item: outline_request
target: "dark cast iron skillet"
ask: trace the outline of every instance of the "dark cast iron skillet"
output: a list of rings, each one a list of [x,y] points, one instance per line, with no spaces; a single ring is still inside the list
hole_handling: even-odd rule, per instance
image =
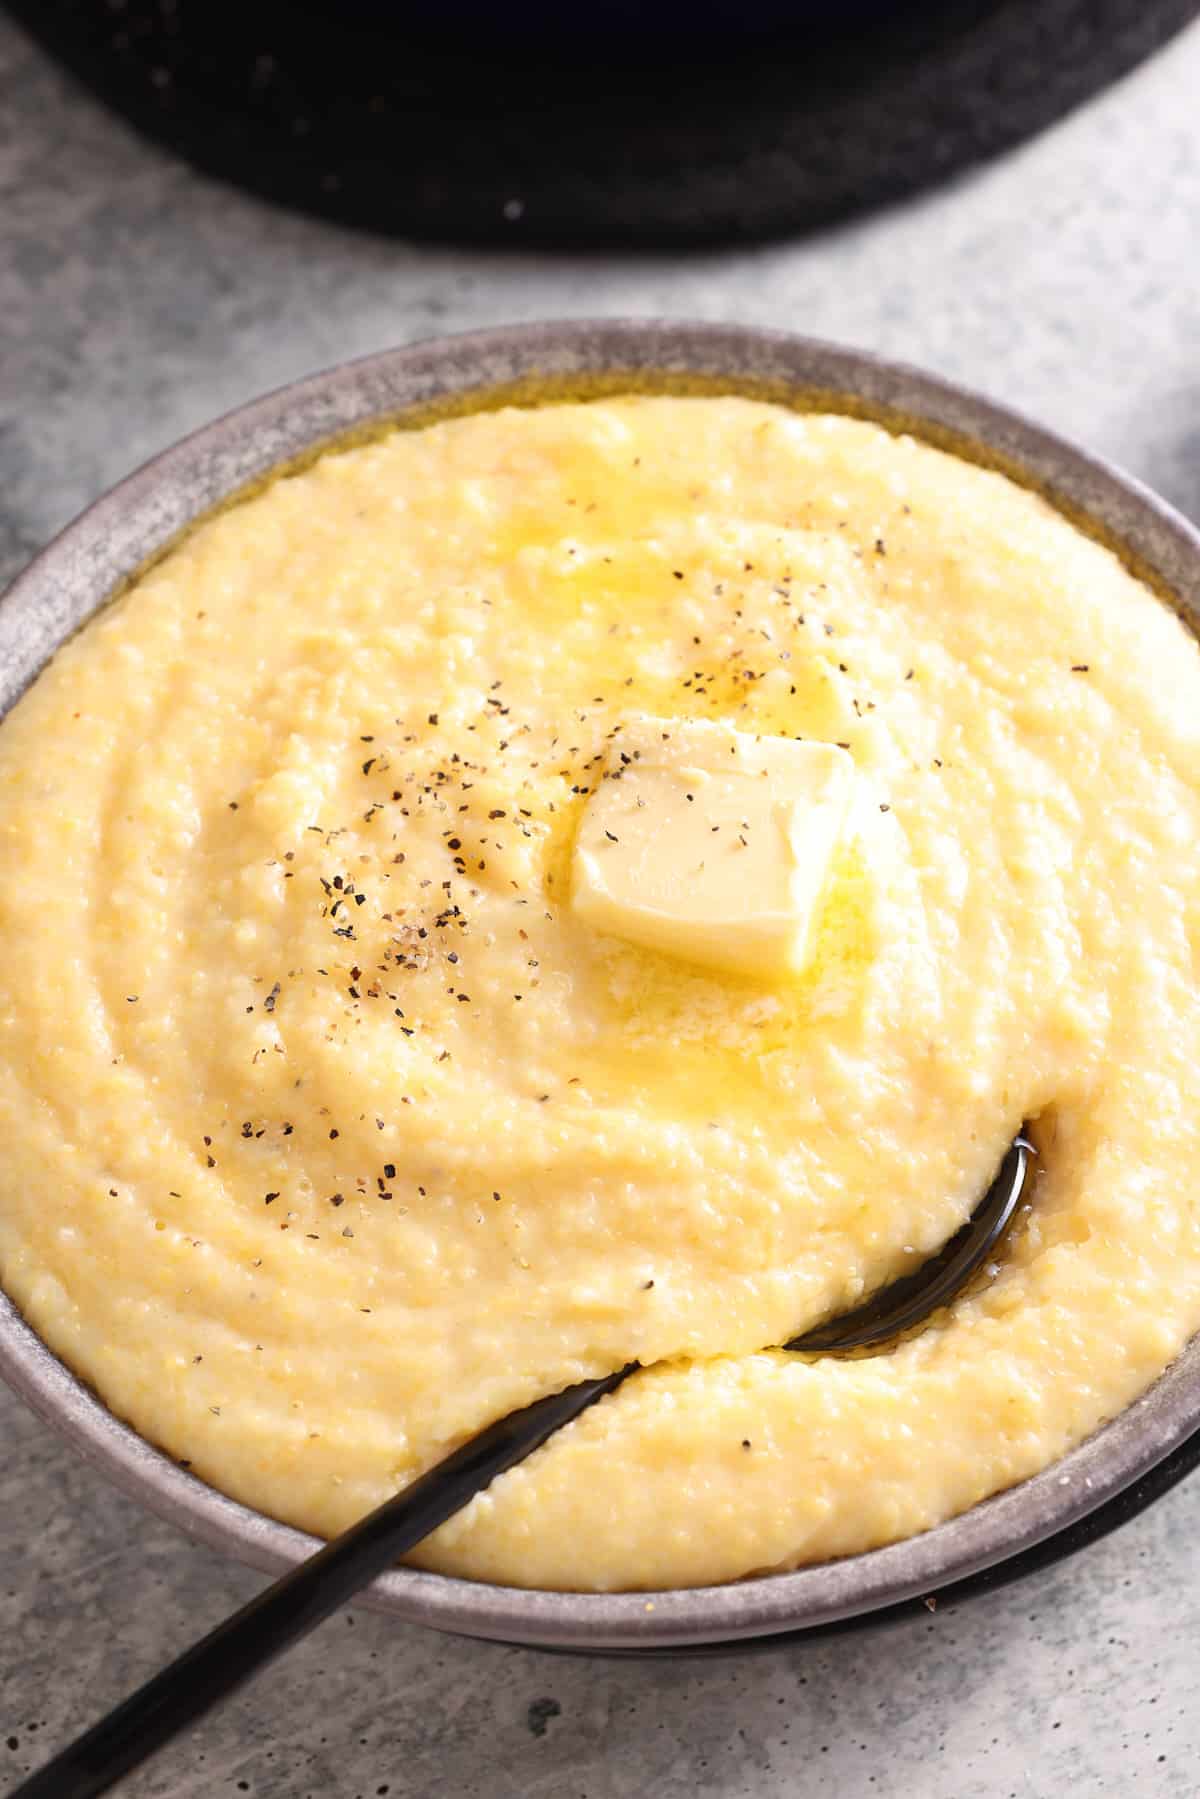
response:
[[[1039,131],[1137,65],[1196,15],[1200,0],[583,0],[416,0],[171,0],[6,0],[12,15],[73,77],[147,136],[203,171],[272,201],[346,225],[429,240],[546,248],[667,248],[757,240],[808,229],[916,191]]]

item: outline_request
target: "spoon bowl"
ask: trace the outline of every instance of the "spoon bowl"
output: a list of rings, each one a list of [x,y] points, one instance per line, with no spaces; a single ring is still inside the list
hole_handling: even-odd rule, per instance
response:
[[[1027,1184],[1030,1159],[1036,1154],[1032,1141],[1023,1134],[1014,1139],[991,1186],[968,1220],[938,1254],[912,1273],[888,1284],[858,1307],[788,1342],[784,1347],[793,1351],[846,1351],[880,1345],[917,1326],[952,1300],[993,1252],[1012,1219]]]

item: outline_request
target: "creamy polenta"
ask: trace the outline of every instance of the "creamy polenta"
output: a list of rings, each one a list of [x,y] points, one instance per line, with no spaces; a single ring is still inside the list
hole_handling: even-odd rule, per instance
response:
[[[924,1529],[1043,1467],[1145,1389],[1200,1323],[1196,1068],[1200,1061],[1200,655],[1180,621],[1106,550],[1010,480],[873,425],[732,398],[643,397],[481,413],[330,455],[205,523],[64,649],[0,727],[0,1268],[5,1286],[42,1337],[136,1428],[218,1488],[295,1525],[335,1533],[493,1418],[563,1385],[640,1359],[641,1372],[429,1539],[426,1566],[519,1585],[603,1590],[720,1581],[865,1549]],[[721,971],[602,930],[571,902],[575,835],[626,720],[651,717],[838,746],[853,759],[855,792],[801,972],[769,978]],[[1033,1205],[988,1279],[911,1339],[859,1359],[789,1355],[774,1347],[935,1251],[970,1212],[1026,1118],[1042,1152]]]

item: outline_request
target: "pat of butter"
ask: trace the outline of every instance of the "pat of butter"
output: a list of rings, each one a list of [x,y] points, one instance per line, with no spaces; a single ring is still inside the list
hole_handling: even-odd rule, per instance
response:
[[[572,900],[577,916],[594,928],[655,951],[736,974],[778,979],[800,973],[810,958],[817,918],[847,814],[855,775],[851,757],[836,745],[745,734],[718,723],[636,719],[615,732],[604,777],[586,804],[575,847]]]

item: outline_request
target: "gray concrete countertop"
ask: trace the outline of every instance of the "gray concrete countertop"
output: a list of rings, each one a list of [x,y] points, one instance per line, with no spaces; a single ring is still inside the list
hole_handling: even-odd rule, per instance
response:
[[[594,314],[693,316],[791,327],[916,361],[1016,404],[1131,470],[1200,517],[1199,217],[1200,213],[1200,28],[1039,140],[917,202],[792,245],[684,258],[557,258],[431,250],[359,236],[283,214],[197,178],[79,95],[10,24],[0,22],[0,583],[81,506],[152,452],[240,400],[321,365],[421,336],[506,320]],[[1192,1547],[1200,1530],[1200,1476],[1113,1537],[1027,1583],[894,1626],[701,1666],[586,1662],[443,1639],[358,1611],[341,1615],[123,1790],[139,1796],[416,1796],[445,1792],[488,1799],[795,1799],[1013,1799],[1061,1793],[1193,1796],[1200,1788],[1200,1583]],[[110,1491],[11,1398],[1,1396],[0,1513],[0,1789],[259,1587],[261,1579],[191,1545]]]

